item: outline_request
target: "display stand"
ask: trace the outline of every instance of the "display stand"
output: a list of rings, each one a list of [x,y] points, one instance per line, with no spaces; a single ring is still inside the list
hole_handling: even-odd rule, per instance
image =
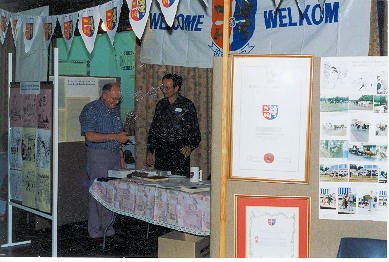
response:
[[[10,170],[10,159],[8,156],[8,231],[7,244],[1,245],[1,248],[22,245],[31,243],[31,240],[19,242],[13,242],[12,221],[12,211],[13,207],[21,209],[39,216],[43,217],[52,221],[52,256],[57,258],[57,223],[58,219],[57,212],[58,188],[58,48],[54,48],[54,70],[53,111],[53,129],[52,133],[53,137],[53,173],[52,204],[52,211],[51,215],[13,202],[11,201]],[[9,52],[8,59],[8,102],[10,99],[10,88],[12,80],[12,54]],[[8,134],[10,130],[10,119],[8,116]],[[10,149],[9,142],[8,144],[8,153]],[[9,107],[9,102],[8,105],[8,112],[10,112]]]

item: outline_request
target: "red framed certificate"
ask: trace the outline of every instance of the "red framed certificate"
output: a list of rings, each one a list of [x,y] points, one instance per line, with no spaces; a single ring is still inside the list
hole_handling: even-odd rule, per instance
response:
[[[250,195],[235,195],[235,257],[240,258],[281,258],[306,258],[310,256],[309,247],[310,225],[310,197],[300,196],[272,196]]]

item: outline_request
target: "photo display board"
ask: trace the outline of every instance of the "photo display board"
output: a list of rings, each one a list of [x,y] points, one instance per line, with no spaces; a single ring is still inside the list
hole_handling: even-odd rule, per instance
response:
[[[387,221],[387,158],[388,152],[387,145],[388,101],[387,94],[388,80],[387,57],[330,57],[321,59],[320,102],[320,133],[319,196],[319,219]]]
[[[51,200],[52,190],[52,121],[53,117],[52,110],[53,83],[37,83],[38,88],[33,89],[23,89],[23,85],[19,83],[12,83],[10,88],[9,109],[10,125],[9,138],[10,190],[11,200],[31,208],[47,213],[51,213],[52,199]]]

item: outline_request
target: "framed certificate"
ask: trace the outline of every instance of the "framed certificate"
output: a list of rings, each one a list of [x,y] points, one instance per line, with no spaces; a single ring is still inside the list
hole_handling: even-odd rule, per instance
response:
[[[240,258],[307,258],[310,254],[309,250],[310,222],[310,197],[292,196],[271,196],[249,195],[235,195],[235,257]]]
[[[232,84],[230,118],[229,178],[239,180],[260,180],[268,182],[308,183],[310,142],[311,104],[312,88],[313,56],[297,55],[232,55]]]

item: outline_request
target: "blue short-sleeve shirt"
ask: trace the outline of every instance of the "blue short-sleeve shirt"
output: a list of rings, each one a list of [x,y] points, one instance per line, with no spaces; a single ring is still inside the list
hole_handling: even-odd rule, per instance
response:
[[[84,107],[80,114],[79,119],[81,126],[81,135],[85,136],[86,132],[93,132],[105,134],[115,134],[119,133],[123,131],[123,127],[121,119],[119,106],[110,110],[106,107],[101,99],[90,102]],[[96,149],[109,150],[114,150],[120,148],[120,143],[116,141],[98,142],[92,142],[85,140],[88,147]]]

